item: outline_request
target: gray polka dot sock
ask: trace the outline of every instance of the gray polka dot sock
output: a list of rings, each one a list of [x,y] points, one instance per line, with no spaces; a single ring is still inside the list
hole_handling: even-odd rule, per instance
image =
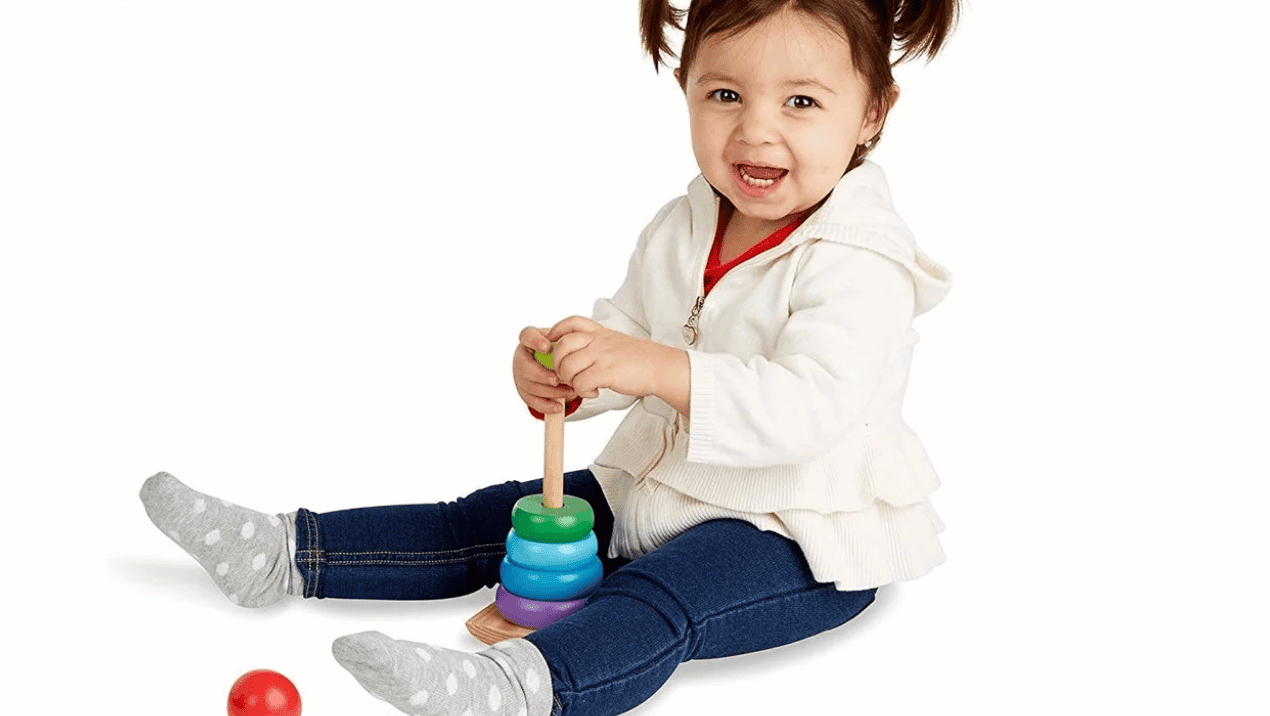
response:
[[[405,713],[423,716],[549,716],[552,699],[550,675],[544,658],[533,644],[523,639],[510,639],[478,653],[458,652],[418,643],[394,640],[379,632],[370,631],[342,637],[334,642],[332,651],[337,661],[352,674],[367,691]]]
[[[294,538],[294,515],[267,515],[192,490],[167,473],[161,472],[146,480],[139,494],[147,513],[156,526],[197,560],[231,601],[244,607],[259,607],[273,603],[288,593],[297,572],[287,544]]]

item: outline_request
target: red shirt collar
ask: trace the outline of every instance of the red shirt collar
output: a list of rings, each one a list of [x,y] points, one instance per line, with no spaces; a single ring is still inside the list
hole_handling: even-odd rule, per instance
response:
[[[733,267],[765,251],[778,245],[803,223],[812,212],[807,212],[787,225],[777,230],[725,265],[720,264],[720,257],[722,238],[734,209],[720,201],[717,227],[705,271],[704,291],[708,294],[716,282]]]

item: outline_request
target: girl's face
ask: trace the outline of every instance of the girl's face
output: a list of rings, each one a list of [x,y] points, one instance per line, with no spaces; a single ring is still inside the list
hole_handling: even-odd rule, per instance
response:
[[[878,113],[868,111],[867,84],[854,68],[847,41],[815,17],[787,9],[732,37],[717,35],[704,39],[689,71],[685,86],[695,158],[706,179],[744,215],[765,227],[768,221],[781,226],[793,216],[810,208],[826,197],[843,175],[857,145],[865,142],[879,131]]]

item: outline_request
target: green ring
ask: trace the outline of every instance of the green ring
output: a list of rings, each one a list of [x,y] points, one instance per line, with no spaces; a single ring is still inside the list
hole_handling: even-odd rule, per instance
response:
[[[586,500],[572,495],[563,495],[563,508],[545,508],[542,494],[534,494],[523,497],[516,502],[512,512],[512,525],[517,536],[528,541],[544,543],[566,543],[583,539],[594,528],[594,512]]]

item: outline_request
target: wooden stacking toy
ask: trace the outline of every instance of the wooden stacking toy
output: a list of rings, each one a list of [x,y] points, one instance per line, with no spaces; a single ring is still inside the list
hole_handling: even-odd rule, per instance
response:
[[[543,493],[525,496],[516,503],[512,511],[512,528],[506,540],[507,554],[502,563],[495,602],[467,621],[467,629],[478,639],[487,644],[522,636],[562,619],[578,609],[602,581],[602,566],[597,554],[598,543],[594,531],[594,512],[586,500],[563,493],[563,412],[545,414]],[[549,369],[554,369],[552,355],[535,352],[535,359]]]

